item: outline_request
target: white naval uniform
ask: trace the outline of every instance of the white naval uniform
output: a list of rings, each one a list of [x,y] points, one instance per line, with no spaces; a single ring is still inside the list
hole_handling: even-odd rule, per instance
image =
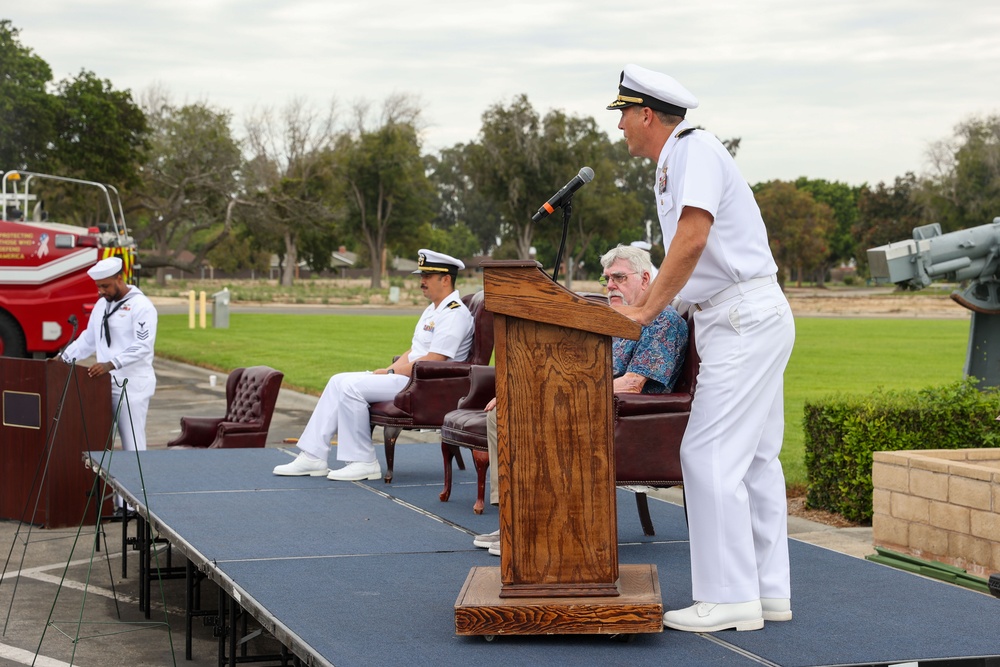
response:
[[[372,403],[390,400],[409,383],[409,377],[398,374],[373,374],[369,372],[347,372],[335,375],[329,380],[298,442],[299,449],[321,460],[327,460],[332,436],[338,435],[337,457],[339,461],[373,462],[376,458],[369,419],[369,407]],[[431,302],[422,314],[415,328],[408,359],[412,362],[431,353],[440,354],[450,359],[465,360],[471,351],[473,328],[473,317],[456,290],[440,302],[437,308]]]
[[[693,599],[700,602],[737,603],[766,598],[790,598],[785,481],[778,457],[783,439],[783,374],[794,343],[794,322],[787,302],[774,277],[778,268],[772,258],[763,221],[751,191],[725,147],[713,135],[699,130],[677,137],[692,125],[685,120],[678,126],[660,153],[654,189],[665,246],[669,247],[685,205],[709,211],[714,219],[706,246],[690,278],[679,294],[687,302],[697,304],[694,321],[701,364],[691,415],[681,446],[681,459],[689,524]]]
[[[102,298],[96,303],[86,329],[61,355],[64,361],[79,361],[95,354],[98,363],[111,362],[114,366],[111,375],[113,417],[118,414],[118,431],[121,438],[123,449],[144,451],[146,447],[146,424],[149,401],[155,390],[156,380],[153,368],[154,348],[157,329],[157,312],[150,300],[135,286],[129,286],[129,290],[121,301],[110,302]],[[105,315],[113,310],[107,321],[111,338],[110,345],[105,338],[103,324]],[[122,401],[123,386],[125,397]]]

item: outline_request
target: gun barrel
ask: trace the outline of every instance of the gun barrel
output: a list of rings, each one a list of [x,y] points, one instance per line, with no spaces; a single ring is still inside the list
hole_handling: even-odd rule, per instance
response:
[[[943,234],[937,224],[914,228],[914,239],[896,242],[868,250],[868,258],[871,275],[877,281],[908,285],[918,289],[926,286],[936,279],[949,279],[955,281],[982,278],[996,272],[1000,258],[1000,217],[990,224]]]

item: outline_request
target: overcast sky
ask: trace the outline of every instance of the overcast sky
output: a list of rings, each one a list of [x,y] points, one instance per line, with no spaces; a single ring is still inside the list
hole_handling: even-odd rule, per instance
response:
[[[335,98],[344,108],[363,98],[377,104],[391,93],[409,93],[421,99],[426,125],[424,148],[429,152],[476,139],[484,110],[524,92],[540,115],[556,107],[577,116],[593,116],[614,141],[620,138],[617,113],[603,109],[615,97],[620,69],[631,62],[672,74],[699,98],[701,106],[687,117],[722,138],[742,138],[737,159],[749,183],[806,176],[850,183],[890,182],[909,171],[925,172],[930,144],[951,137],[956,123],[1000,113],[1000,3],[994,0],[704,0],[682,4],[674,1],[598,0],[509,2],[466,0],[365,0],[37,0],[9,5],[1,14],[21,30],[21,42],[50,64],[57,81],[86,69],[139,97],[154,84],[168,91],[177,103],[203,101],[234,114],[234,131],[242,132],[242,118],[256,107],[280,108],[298,96],[323,107]]]

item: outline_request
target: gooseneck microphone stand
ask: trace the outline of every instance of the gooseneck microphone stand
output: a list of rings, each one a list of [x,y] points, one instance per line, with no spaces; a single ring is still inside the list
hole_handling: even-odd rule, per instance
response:
[[[563,218],[563,223],[562,234],[560,244],[557,252],[555,264],[553,272],[553,281],[558,283],[558,275],[567,240],[569,223],[572,212],[572,195],[562,204]]]

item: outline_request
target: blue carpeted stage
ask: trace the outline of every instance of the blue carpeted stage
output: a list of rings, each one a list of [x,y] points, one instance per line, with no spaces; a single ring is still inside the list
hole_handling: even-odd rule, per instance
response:
[[[292,651],[311,664],[352,665],[386,664],[431,665],[591,664],[614,665],[863,665],[1000,656],[1000,600],[978,593],[795,541],[791,545],[794,621],[767,624],[762,631],[703,635],[669,631],[635,636],[628,644],[599,636],[504,636],[493,642],[454,635],[454,603],[472,566],[499,566],[499,559],[471,546],[471,535],[495,530],[498,520],[495,507],[474,515],[475,471],[458,471],[450,503],[440,503],[442,463],[438,444],[397,445],[395,482],[338,483],[319,478],[284,478],[271,475],[272,466],[290,461],[286,453],[273,449],[147,451],[138,460],[132,452],[90,453],[114,486],[147,516],[152,526]],[[630,492],[618,490],[620,563],[655,563],[666,609],[690,605],[689,557],[683,508],[651,500],[650,508],[657,536],[643,536]]]

